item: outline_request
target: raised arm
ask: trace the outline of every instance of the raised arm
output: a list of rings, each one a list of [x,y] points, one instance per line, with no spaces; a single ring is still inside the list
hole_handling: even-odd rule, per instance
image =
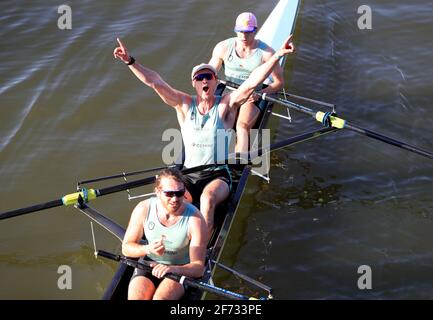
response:
[[[229,94],[229,107],[238,107],[244,103],[253,92],[257,86],[263,82],[267,78],[274,68],[276,64],[278,64],[280,58],[288,54],[294,53],[295,48],[292,42],[292,35],[290,35],[283,43],[282,45],[268,61],[258,67],[252,72],[247,80],[243,82],[241,86],[236,90]]]
[[[142,81],[145,84],[153,89],[161,98],[166,104],[175,108],[180,108],[184,102],[189,103],[191,97],[187,94],[173,88],[167,83],[166,83],[158,73],[136,62],[134,58],[130,56],[126,47],[118,37],[117,39],[119,46],[115,48],[113,53],[114,57],[120,60],[129,66],[130,70],[134,73],[136,77]]]
[[[272,76],[272,80],[273,80],[265,89],[261,90],[261,92],[269,94],[275,93],[281,90],[284,86],[284,81],[283,70],[280,64],[281,63],[277,63],[272,70],[270,75]],[[268,50],[264,56],[263,55],[264,62],[269,61],[267,60],[272,59],[275,52],[270,46],[269,48],[269,52]]]

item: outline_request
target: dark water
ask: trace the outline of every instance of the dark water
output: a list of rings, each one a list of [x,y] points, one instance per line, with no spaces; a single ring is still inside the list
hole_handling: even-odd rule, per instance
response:
[[[155,166],[161,164],[161,135],[165,128],[178,128],[175,114],[149,89],[140,84],[123,65],[112,58],[116,36],[122,37],[138,61],[158,71],[174,87],[190,92],[189,74],[192,66],[209,59],[213,45],[232,34],[232,26],[237,14],[246,10],[254,11],[261,23],[277,2],[241,1],[131,1],[101,2],[76,1],[72,2],[72,30],[59,30],[57,6],[45,1],[0,2],[0,33],[3,38],[0,64],[0,212],[54,199],[74,191],[77,180]],[[222,261],[274,288],[276,299],[408,299],[433,297],[433,206],[431,200],[433,161],[344,130],[272,154],[271,184],[255,176],[250,178]],[[295,39],[298,52],[285,69],[286,88],[291,92],[336,104],[339,115],[368,128],[433,151],[433,118],[430,113],[433,39],[432,29],[433,3],[424,1],[371,1],[304,1],[299,13]],[[99,299],[116,268],[117,264],[94,258],[89,220],[73,208],[57,208],[2,221],[0,227],[0,299]],[[128,202],[124,193],[95,200],[93,205],[119,223],[126,225],[135,202]],[[275,140],[318,127],[310,118],[292,112],[293,123],[274,119],[271,123]],[[119,253],[120,242],[100,228],[95,226],[97,247]],[[70,265],[73,273],[73,290],[58,290],[59,265]],[[372,8],[372,30],[359,30],[357,8],[366,3]],[[372,290],[359,290],[357,270],[363,264],[372,268]],[[215,279],[216,284],[244,292],[251,292],[236,278],[219,273]],[[283,107],[275,107],[276,112],[285,113]]]

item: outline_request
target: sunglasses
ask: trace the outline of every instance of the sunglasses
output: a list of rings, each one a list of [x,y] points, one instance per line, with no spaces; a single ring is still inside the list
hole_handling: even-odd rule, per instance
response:
[[[251,31],[236,31],[235,29],[235,32],[242,33],[251,34],[256,32],[257,28],[255,28]]]
[[[195,80],[202,81],[204,79],[208,80],[212,80],[214,76],[212,73],[201,73],[203,74],[199,74],[194,77]]]
[[[166,191],[162,190],[162,191],[166,197],[170,198],[174,197],[174,196],[178,198],[183,197],[185,193],[185,189],[181,189],[183,190],[171,191]]]

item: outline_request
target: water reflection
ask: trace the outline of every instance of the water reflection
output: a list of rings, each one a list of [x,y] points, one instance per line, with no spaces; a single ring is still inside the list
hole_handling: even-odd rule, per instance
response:
[[[257,192],[256,199],[259,204],[270,206],[276,209],[280,209],[287,206],[294,206],[306,209],[317,207],[323,207],[329,204],[339,201],[342,185],[337,183],[329,182],[322,176],[311,177],[311,165],[308,161],[289,159],[280,159],[278,163],[277,168],[272,170],[271,178],[272,184],[262,184],[260,192]],[[286,164],[290,161],[290,165]]]

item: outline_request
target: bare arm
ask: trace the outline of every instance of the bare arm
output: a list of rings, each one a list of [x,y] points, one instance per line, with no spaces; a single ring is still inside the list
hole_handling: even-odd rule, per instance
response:
[[[226,40],[220,42],[214,47],[211,59],[210,58],[209,64],[215,67],[218,72],[221,68],[223,63],[225,53],[227,49],[227,45]]]
[[[158,278],[162,277],[167,273],[174,273],[190,277],[197,278],[203,276],[204,270],[204,260],[205,260],[207,232],[206,224],[202,215],[198,210],[190,219],[189,230],[190,238],[191,236],[189,251],[190,259],[190,263],[183,265],[173,265],[155,264],[152,274]]]
[[[262,90],[260,91],[263,93],[272,94],[270,93],[275,93],[281,90],[284,86],[283,68],[281,67],[280,63],[277,63],[272,70],[271,74],[273,81],[273,82],[269,84],[269,86]],[[267,54],[263,56],[265,62],[272,58],[275,52],[272,48],[269,49],[271,49]]]
[[[274,55],[263,64],[258,67],[252,72],[247,80],[243,82],[241,86],[236,90],[228,94],[229,98],[229,107],[238,107],[244,103],[252,93],[258,85],[262,83],[269,75],[272,71],[278,62],[281,57],[294,52],[295,48],[291,40],[292,34],[284,41],[280,49],[278,49]]]
[[[167,83],[166,83],[158,73],[148,68],[143,66],[137,62],[132,63],[134,64],[129,65],[130,70],[134,73],[136,77],[142,81],[145,84],[153,89],[161,98],[166,104],[170,106],[176,108],[181,108],[184,100],[186,103],[190,103],[191,97],[187,94],[173,88]],[[115,58],[117,58],[125,63],[129,63],[131,60],[131,58],[126,47],[118,37],[119,47],[115,48],[113,53]]]
[[[143,223],[147,216],[148,208],[149,204],[149,200],[146,200],[139,203],[134,209],[131,216],[122,244],[122,251],[123,255],[130,257],[140,257],[145,256],[151,253],[158,255],[162,255],[165,249],[163,244],[161,240],[145,245],[140,243],[144,233],[144,229]]]

